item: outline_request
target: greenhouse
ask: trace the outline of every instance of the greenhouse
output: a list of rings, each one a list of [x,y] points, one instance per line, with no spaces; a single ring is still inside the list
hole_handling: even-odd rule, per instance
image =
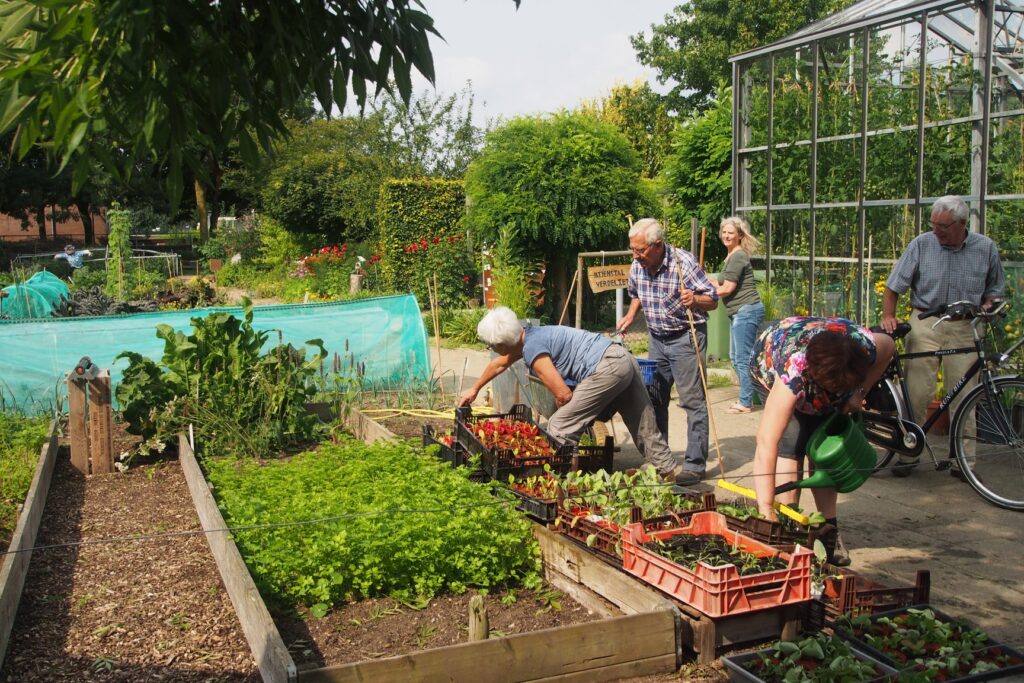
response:
[[[863,0],[780,41],[733,56],[733,210],[747,217],[757,233],[765,236],[764,264],[771,284],[793,312],[848,316],[873,323],[879,318],[883,282],[906,244],[926,226],[929,207],[940,195],[962,195],[971,209],[970,229],[989,235],[999,246],[1011,287],[1017,289],[1023,263],[1022,220],[1024,210],[1024,5],[1018,2],[908,1]]]

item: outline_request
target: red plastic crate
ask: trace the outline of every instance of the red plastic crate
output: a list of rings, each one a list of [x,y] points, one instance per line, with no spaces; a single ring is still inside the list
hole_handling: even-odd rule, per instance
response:
[[[780,553],[770,546],[729,529],[725,517],[715,511],[694,514],[688,526],[678,529],[646,533],[640,523],[627,525],[623,531],[624,569],[680,601],[691,606],[712,617],[727,616],[809,601],[813,552],[799,545],[792,554]],[[788,568],[740,577],[735,565],[713,567],[701,562],[693,572],[641,546],[657,538],[666,539],[681,534],[722,536],[727,542],[760,557],[779,555],[788,562]]]

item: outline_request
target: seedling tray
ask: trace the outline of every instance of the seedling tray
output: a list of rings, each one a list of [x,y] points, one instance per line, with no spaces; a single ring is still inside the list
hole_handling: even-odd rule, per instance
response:
[[[1014,659],[1015,663],[1005,668],[944,679],[947,683],[963,683],[992,680],[1024,674],[1024,654],[989,637],[985,643],[991,651],[1007,655]],[[913,658],[907,662],[900,662],[894,656],[875,648],[843,627],[838,621],[834,627],[835,634],[847,640],[856,648],[886,664],[902,671],[914,666]],[[930,609],[939,621],[950,623],[961,623],[968,627],[973,628],[969,623],[961,619],[955,619],[927,604],[913,606],[913,609]],[[884,617],[894,617],[908,613],[908,607],[872,615],[870,621],[875,622]]]
[[[509,474],[520,477],[542,474],[546,465],[555,473],[564,473],[570,470],[572,464],[574,445],[566,443],[558,446],[554,439],[533,421],[531,411],[526,405],[516,403],[508,413],[482,417],[474,416],[468,408],[457,409],[455,429],[458,441],[470,454],[481,456],[481,468],[494,480],[501,481],[506,480]],[[482,443],[474,431],[474,427],[483,421],[512,420],[526,422],[538,428],[539,432],[555,449],[553,455],[519,458],[510,449],[488,448]]]
[[[570,467],[588,473],[593,473],[602,469],[609,473],[613,470],[614,441],[611,436],[606,436],[603,445],[577,446],[578,456]]]
[[[772,653],[774,648],[770,647],[761,650],[723,657],[722,661],[729,673],[729,682],[734,683],[765,683],[765,679],[760,678],[746,668],[746,664],[759,658],[763,655]],[[898,673],[894,668],[863,652],[851,646],[850,651],[851,655],[875,666],[879,674],[877,681],[891,680]]]
[[[930,572],[926,570],[918,570],[914,586],[889,587],[848,570],[826,565],[826,572],[840,578],[829,577],[825,581],[823,594],[820,599],[824,604],[827,617],[833,619],[843,614],[855,615],[862,614],[877,614],[928,602],[930,591]]]
[[[439,447],[438,456],[441,461],[449,464],[453,467],[470,466],[469,453],[456,439],[450,446],[437,439],[436,430],[430,425],[423,424],[423,447],[434,445]],[[483,481],[487,479],[487,475],[480,469],[476,469],[470,475],[470,479],[476,481]]]
[[[647,533],[640,523],[627,525],[623,531],[624,569],[671,596],[711,617],[731,616],[784,605],[810,601],[811,565],[813,553],[799,545],[792,554],[780,552],[768,545],[729,529],[725,517],[717,512],[701,512],[693,515],[688,526],[678,529]],[[665,540],[680,534],[720,536],[731,545],[760,557],[779,556],[787,562],[787,568],[742,576],[733,564],[716,567],[701,562],[691,570],[642,546],[657,539]]]
[[[557,508],[558,525],[555,529],[584,545],[602,559],[618,567],[623,565],[622,529],[613,522],[604,519],[599,514],[587,509],[567,510],[563,508]],[[675,514],[655,517],[641,521],[646,532],[678,528],[687,524],[693,514],[703,510],[695,509]]]
[[[544,524],[550,524],[556,520],[559,500],[559,496],[541,497],[515,488],[510,484],[507,490],[518,500],[516,508],[535,520]],[[522,481],[517,481],[516,484],[522,484]]]
[[[773,546],[782,546],[799,544],[809,546],[814,542],[808,538],[812,528],[797,524],[797,529],[787,528],[786,523],[751,516],[746,519],[737,518],[726,513],[722,513],[726,518],[728,527],[746,536]]]

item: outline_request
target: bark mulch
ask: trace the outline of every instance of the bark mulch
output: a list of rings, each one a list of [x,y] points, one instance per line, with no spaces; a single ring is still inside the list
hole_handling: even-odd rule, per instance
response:
[[[170,458],[130,469],[126,474],[95,475],[87,479],[71,468],[66,447],[55,471],[36,546],[84,543],[34,551],[0,681],[69,681],[256,682],[261,680],[203,534],[154,540],[89,544],[103,539],[201,529],[179,462]]]

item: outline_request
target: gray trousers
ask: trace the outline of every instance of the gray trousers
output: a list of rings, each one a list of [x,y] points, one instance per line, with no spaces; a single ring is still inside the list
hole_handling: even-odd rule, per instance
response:
[[[688,428],[687,443],[683,465],[686,470],[703,473],[706,468],[709,443],[709,420],[700,368],[706,367],[706,350],[707,346],[706,327],[700,324],[696,329],[698,349],[694,349],[693,334],[688,331],[670,340],[660,340],[649,334],[648,358],[657,362],[656,380],[658,387],[658,399],[654,403],[658,427],[667,443],[668,437],[668,407],[672,383],[676,386],[679,396],[679,405],[686,411]],[[702,360],[698,366],[697,352]]]
[[[571,400],[553,413],[547,424],[547,431],[558,440],[575,439],[597,418],[617,411],[621,418],[643,457],[661,473],[673,472],[677,464],[657,425],[654,408],[648,395],[638,363],[622,346],[615,344],[608,349],[592,374],[576,386]]]

